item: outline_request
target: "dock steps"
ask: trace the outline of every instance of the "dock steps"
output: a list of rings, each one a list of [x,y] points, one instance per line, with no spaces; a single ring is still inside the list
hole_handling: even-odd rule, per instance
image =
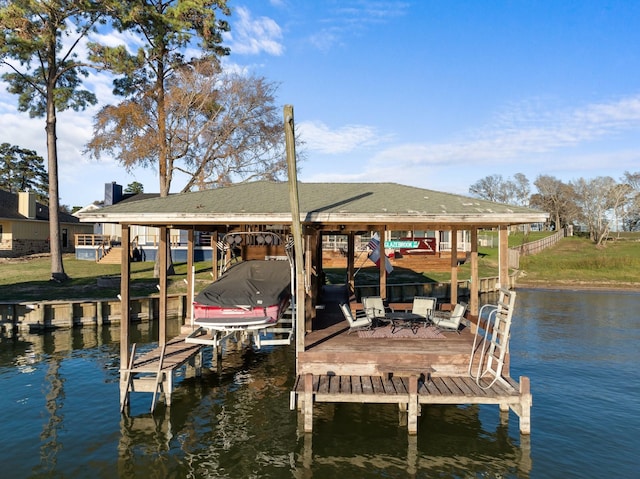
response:
[[[132,345],[130,361],[126,368],[120,370],[120,408],[123,413],[129,401],[130,392],[147,392],[153,394],[151,412],[155,409],[157,394],[164,397],[166,405],[170,405],[173,388],[173,380],[174,372],[183,366],[188,365],[196,376],[200,376],[202,364],[202,345],[196,344],[190,344],[185,341],[186,336],[182,335],[172,339],[165,344],[136,357],[136,343]]]

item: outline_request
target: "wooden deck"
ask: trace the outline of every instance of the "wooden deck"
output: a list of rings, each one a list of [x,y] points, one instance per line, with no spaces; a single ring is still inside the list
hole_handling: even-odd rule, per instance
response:
[[[408,412],[409,434],[416,434],[420,406],[424,404],[498,404],[501,410],[512,409],[520,418],[520,429],[523,434],[529,434],[531,397],[528,378],[522,377],[519,383],[509,377],[507,361],[501,378],[488,388],[486,383],[476,381],[469,376],[469,365],[474,336],[469,325],[458,333],[443,331],[444,339],[382,338],[359,337],[356,331],[349,333],[348,326],[337,306],[342,297],[336,290],[326,298],[323,310],[319,310],[314,330],[305,336],[305,351],[298,354],[298,374],[291,398],[291,407],[300,409],[304,414],[304,429],[310,432],[312,428],[313,402],[397,403]],[[475,355],[471,370],[476,371],[479,355]]]
[[[190,367],[193,374],[197,376],[201,375],[202,359],[202,345],[185,343],[186,335],[180,335],[167,342],[161,362],[162,345],[138,357],[134,357],[133,363],[126,368],[120,370],[120,386],[121,410],[128,402],[129,392],[149,392],[155,394],[152,403],[152,409],[155,402],[155,396],[158,392],[162,393],[166,404],[170,406],[173,389],[173,378],[175,371],[186,365]]]

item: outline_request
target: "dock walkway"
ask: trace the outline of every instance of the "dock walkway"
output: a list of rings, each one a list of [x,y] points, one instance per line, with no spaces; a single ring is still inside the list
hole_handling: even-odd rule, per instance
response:
[[[510,407],[520,419],[520,433],[530,434],[530,409],[532,400],[528,378],[523,376],[519,384],[509,376],[485,389],[482,381],[479,386],[471,377],[431,377],[430,374],[417,376],[413,375],[407,377],[393,376],[339,376],[306,374],[298,376],[292,393],[291,409],[295,409],[297,401],[304,416],[304,429],[309,432],[312,428],[313,402],[328,402],[397,404],[408,413],[408,433],[417,434],[417,418],[420,413],[420,405],[429,404],[498,404],[501,411],[508,411]]]

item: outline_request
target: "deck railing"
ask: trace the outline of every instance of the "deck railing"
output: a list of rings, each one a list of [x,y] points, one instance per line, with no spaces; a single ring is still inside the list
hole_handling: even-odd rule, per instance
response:
[[[431,296],[440,299],[446,299],[450,298],[451,292],[451,282],[434,282],[432,283],[415,283],[387,284],[386,297],[389,302],[404,302],[411,301],[416,296]],[[482,294],[496,292],[500,290],[500,284],[499,277],[486,277],[478,279],[478,292]],[[380,296],[380,289],[379,285],[355,285],[355,294],[358,302],[365,296]],[[457,289],[459,297],[469,297],[471,289],[471,283],[469,279],[457,280]],[[509,288],[514,288],[516,284],[517,273],[513,273],[508,277],[509,283]]]
[[[102,246],[110,244],[111,237],[107,235],[87,234],[75,234],[75,246]]]

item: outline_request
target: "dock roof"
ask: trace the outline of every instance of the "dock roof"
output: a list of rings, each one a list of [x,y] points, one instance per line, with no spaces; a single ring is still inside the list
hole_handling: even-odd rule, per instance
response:
[[[299,207],[302,222],[329,225],[347,224],[386,225],[402,224],[455,225],[499,225],[544,222],[548,214],[530,208],[502,204],[470,197],[392,183],[298,183]],[[291,223],[291,212],[288,182],[257,181],[237,184],[215,189],[119,203],[99,210],[83,213],[80,217],[82,222],[97,222],[157,225],[195,225],[239,223]]]

